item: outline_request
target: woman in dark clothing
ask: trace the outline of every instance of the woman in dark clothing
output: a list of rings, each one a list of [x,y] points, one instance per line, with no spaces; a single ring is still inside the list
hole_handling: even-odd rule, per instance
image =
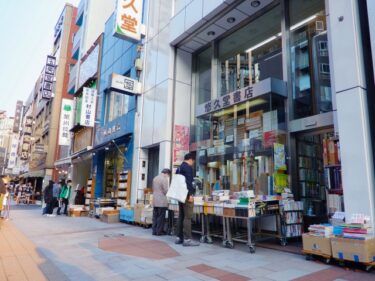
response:
[[[54,182],[51,180],[50,180],[48,185],[45,188],[43,192],[44,200],[46,204],[45,214],[52,214],[53,208],[53,186]]]

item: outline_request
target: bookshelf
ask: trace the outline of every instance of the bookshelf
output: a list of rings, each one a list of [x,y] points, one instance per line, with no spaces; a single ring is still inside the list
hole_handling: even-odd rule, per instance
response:
[[[303,202],[297,201],[284,202],[284,203],[281,209],[281,218],[282,223],[283,235],[286,239],[300,237],[303,232],[303,221],[304,223],[303,215],[304,209]]]
[[[113,188],[114,186],[114,171],[113,166],[108,166],[106,169],[106,175],[105,192],[105,197],[108,198],[113,198],[114,196]]]
[[[87,181],[85,197],[85,206],[90,206],[90,204],[95,197],[95,180],[93,178],[89,178]]]
[[[116,201],[117,207],[123,207],[125,204],[130,202],[130,198],[131,178],[131,170],[127,170],[120,173],[119,172],[118,181],[117,196]]]

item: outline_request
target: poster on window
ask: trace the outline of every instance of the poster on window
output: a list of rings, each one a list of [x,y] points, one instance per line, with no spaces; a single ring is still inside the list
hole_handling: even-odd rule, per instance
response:
[[[274,144],[274,167],[275,171],[282,170],[287,170],[286,163],[285,151],[285,147],[283,144],[275,143]]]
[[[83,88],[82,99],[82,106],[81,111],[80,124],[83,126],[90,127],[94,127],[95,121],[96,98],[97,94],[97,90],[93,88],[89,88],[85,87]]]
[[[190,130],[189,126],[175,125],[174,128],[174,133],[175,139],[173,153],[173,163],[174,165],[178,165],[182,163],[184,159],[184,155],[188,153],[189,152],[190,134]]]
[[[70,132],[69,132],[72,127],[74,119],[73,108],[73,100],[66,99],[62,99],[62,103],[60,116],[59,145],[70,145]]]

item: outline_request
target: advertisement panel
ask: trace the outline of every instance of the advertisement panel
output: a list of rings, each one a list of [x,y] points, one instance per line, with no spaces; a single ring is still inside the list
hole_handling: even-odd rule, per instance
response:
[[[62,103],[60,116],[59,145],[70,145],[70,143],[71,139],[69,130],[71,129],[73,125],[74,117],[73,107],[74,101],[69,99],[62,99]]]
[[[9,169],[13,169],[16,165],[17,156],[18,146],[18,137],[17,135],[13,135],[12,138],[11,146],[9,156],[8,164],[7,168]]]
[[[15,114],[13,126],[13,133],[19,133],[21,118],[22,111],[23,107],[23,102],[21,101],[17,101],[16,105],[16,109]]]
[[[139,41],[141,38],[142,14],[143,4],[143,0],[117,0],[116,17],[114,31],[114,36],[125,39],[133,41]]]

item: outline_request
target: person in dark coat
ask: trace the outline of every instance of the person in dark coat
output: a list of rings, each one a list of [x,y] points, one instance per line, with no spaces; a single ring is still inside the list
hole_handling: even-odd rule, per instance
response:
[[[193,197],[195,194],[195,190],[193,186],[193,166],[195,161],[194,157],[190,152],[184,156],[184,161],[181,165],[177,170],[176,174],[184,175],[188,191],[186,202],[184,203],[179,202],[179,211],[178,226],[177,233],[176,244],[183,244],[183,246],[199,246],[199,242],[192,240],[191,220],[193,217],[193,212],[194,204]]]
[[[45,211],[43,211],[43,214],[52,214],[53,210],[53,202],[54,204],[53,197],[53,187],[54,183],[51,179],[48,184],[45,188],[43,192],[44,202],[45,200],[46,206]]]

